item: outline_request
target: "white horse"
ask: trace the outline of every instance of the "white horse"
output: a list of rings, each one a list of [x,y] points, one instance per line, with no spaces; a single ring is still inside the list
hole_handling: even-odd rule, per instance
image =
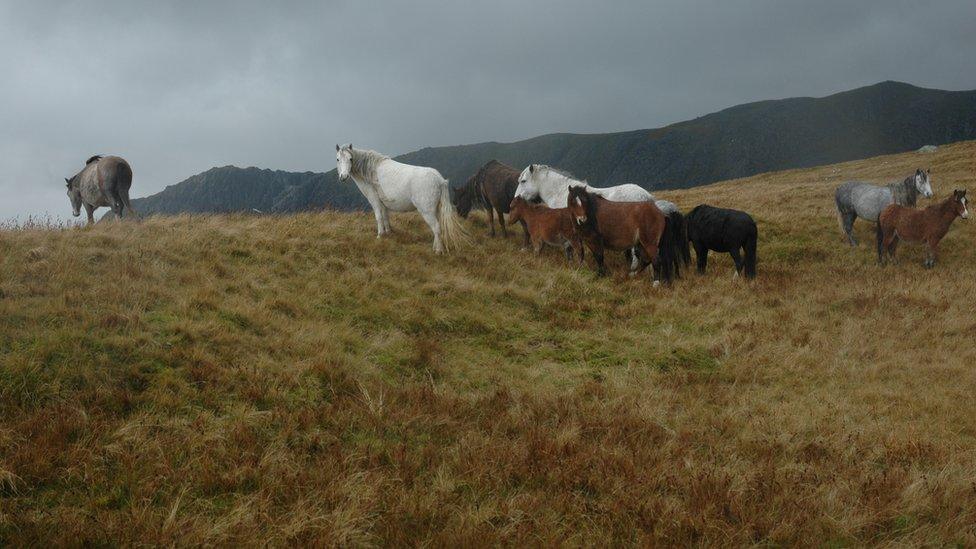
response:
[[[376,151],[355,149],[349,144],[342,146],[336,145],[336,153],[338,180],[343,181],[351,177],[373,208],[377,226],[377,238],[392,231],[388,211],[401,212],[418,210],[433,233],[433,248],[436,254],[456,247],[464,237],[463,231],[450,198],[448,181],[435,169],[400,163]]]
[[[608,200],[619,202],[634,202],[653,201],[663,213],[668,214],[679,210],[675,204],[666,200],[658,200],[649,192],[636,184],[625,184],[603,188],[592,187],[584,181],[578,180],[564,172],[544,164],[531,164],[521,172],[515,194],[529,201],[539,198],[550,208],[566,208],[570,186],[586,187],[587,192],[601,196]]]

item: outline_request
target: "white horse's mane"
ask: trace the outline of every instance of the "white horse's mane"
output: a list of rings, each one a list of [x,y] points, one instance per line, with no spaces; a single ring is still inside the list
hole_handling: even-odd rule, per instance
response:
[[[352,162],[350,171],[352,175],[361,176],[371,180],[375,178],[376,170],[379,164],[384,161],[389,159],[390,157],[376,151],[365,149],[354,149],[349,147],[352,154],[351,161]]]
[[[571,173],[565,170],[553,167],[548,165],[541,164],[536,166],[543,170],[547,170],[565,178],[573,180],[586,185],[587,181],[583,179],[577,177]]]

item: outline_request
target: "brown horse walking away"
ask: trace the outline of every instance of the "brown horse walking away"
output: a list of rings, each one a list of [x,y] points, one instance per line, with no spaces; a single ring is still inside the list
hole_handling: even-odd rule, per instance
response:
[[[927,268],[932,268],[936,260],[938,244],[945,235],[956,217],[968,218],[966,190],[955,190],[951,196],[939,203],[920,210],[894,204],[887,206],[880,214],[877,226],[877,247],[879,264],[885,264],[886,257],[895,260],[895,253],[899,240],[917,243],[924,243],[927,247],[927,255],[923,265]]]
[[[527,229],[531,244],[536,254],[540,253],[544,244],[564,249],[567,260],[572,261],[574,250],[578,256],[581,265],[584,259],[584,251],[581,239],[575,230],[568,208],[559,208],[553,209],[541,204],[533,204],[520,197],[515,197],[509,207],[510,214],[508,224],[523,222]]]
[[[653,202],[616,202],[607,200],[598,195],[589,193],[584,187],[573,186],[569,188],[567,204],[576,229],[596,260],[598,273],[605,274],[604,249],[623,251],[634,249],[640,260],[639,268],[630,272],[633,276],[643,271],[649,263],[654,265],[655,283],[661,279],[669,283],[679,272],[680,244],[679,240],[680,228],[671,218],[664,215]]]
[[[509,207],[515,194],[515,190],[518,185],[519,171],[496,160],[491,160],[479,169],[477,173],[470,178],[466,184],[457,191],[455,206],[459,214],[463,217],[467,216],[475,202],[479,202],[483,204],[488,214],[491,236],[495,236],[494,213],[497,212],[503,236],[507,238],[508,234],[503,214],[509,213]],[[529,246],[529,233],[523,222],[524,244]]]

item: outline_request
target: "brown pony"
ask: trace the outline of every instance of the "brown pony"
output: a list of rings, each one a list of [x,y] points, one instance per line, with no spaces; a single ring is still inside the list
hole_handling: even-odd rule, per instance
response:
[[[572,261],[573,251],[577,253],[581,265],[584,259],[584,250],[580,237],[574,229],[572,219],[567,208],[560,208],[552,209],[542,204],[533,204],[520,197],[515,197],[509,207],[510,214],[508,223],[524,222],[533,248],[536,254],[540,253],[544,244],[564,249],[568,261]]]
[[[654,264],[655,284],[661,279],[668,283],[679,274],[680,243],[679,238],[680,228],[671,218],[664,215],[653,202],[618,202],[610,201],[598,195],[589,193],[584,187],[574,186],[569,188],[568,206],[575,228],[594,256],[599,274],[605,274],[604,249],[623,251],[634,249],[641,262],[635,271],[632,266],[631,276],[643,271],[648,264]]]
[[[938,244],[948,231],[949,227],[956,217],[968,218],[966,190],[955,190],[951,196],[939,203],[920,210],[894,204],[887,206],[880,214],[877,226],[877,247],[879,264],[885,264],[886,256],[893,261],[899,240],[917,243],[924,243],[927,247],[927,255],[923,265],[927,268],[932,268],[936,260]]]
[[[519,171],[496,160],[491,160],[479,169],[457,193],[456,208],[461,216],[466,218],[474,203],[479,202],[483,204],[488,213],[491,236],[495,236],[494,213],[497,212],[503,236],[507,238],[508,234],[503,214],[509,213],[509,206],[515,194],[515,190],[518,185]],[[523,222],[524,243],[528,247],[530,236]]]

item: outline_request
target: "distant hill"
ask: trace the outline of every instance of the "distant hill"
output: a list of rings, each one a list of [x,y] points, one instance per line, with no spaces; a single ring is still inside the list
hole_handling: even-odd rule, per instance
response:
[[[366,209],[368,205],[354,183],[339,184],[333,172],[326,174],[309,172],[297,173],[265,169],[226,166],[211,169],[171,186],[156,194],[133,201],[135,208],[142,214],[155,213],[172,214],[181,213],[232,212],[257,210],[263,213],[295,211],[325,208],[339,210]]]
[[[483,163],[494,158],[519,168],[533,162],[560,166],[597,185],[631,182],[652,190],[684,188],[776,170],[817,166],[976,138],[976,91],[957,92],[927,89],[890,81],[821,98],[794,98],[745,104],[663,128],[604,134],[552,134],[512,143],[492,142],[459,146],[427,148],[396,157],[404,162],[435,167],[456,185],[463,183]],[[286,212],[326,208],[344,210],[368,207],[353,183],[338,183],[334,169],[325,174],[287,172],[226,167],[213,169],[134,203],[142,212],[223,212],[256,209],[266,212]]]

